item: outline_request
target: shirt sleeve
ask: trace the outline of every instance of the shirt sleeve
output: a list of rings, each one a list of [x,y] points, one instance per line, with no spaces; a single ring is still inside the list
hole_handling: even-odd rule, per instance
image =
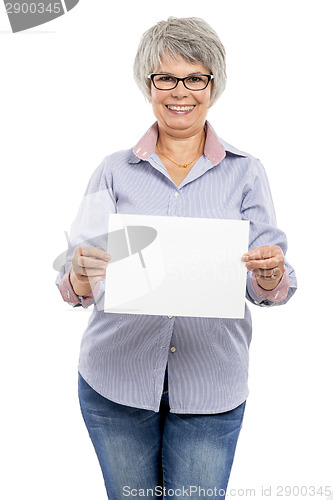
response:
[[[56,280],[56,284],[64,301],[65,301],[74,307],[79,306],[87,307],[92,304],[97,305],[99,310],[103,309],[104,303],[105,280],[99,281],[89,295],[83,297],[76,295],[70,283],[69,276],[73,254],[76,247],[82,245],[100,247],[107,251],[108,231],[108,225],[109,215],[116,212],[116,201],[113,189],[111,166],[112,160],[112,155],[106,157],[93,174],[90,180],[76,217],[71,226],[69,241],[66,257],[59,270]]]
[[[242,204],[242,218],[250,221],[249,250],[253,248],[265,245],[278,245],[282,250],[285,257],[287,250],[287,239],[285,233],[277,227],[275,211],[268,180],[264,167],[259,160],[252,158],[249,165],[247,173],[247,178],[244,186]],[[247,283],[246,296],[248,300],[254,304],[264,306],[272,306],[286,304],[297,289],[297,284],[295,272],[293,268],[285,258],[285,272],[281,281],[277,287],[272,291],[267,291],[261,288],[250,271],[247,274]]]
[[[73,306],[77,306],[81,305],[85,308],[89,307],[93,302],[98,293],[100,287],[100,283],[98,282],[91,293],[85,296],[80,296],[76,294],[73,288],[69,277],[70,273],[70,269],[69,272],[65,273],[60,282],[59,287],[59,291],[64,301],[68,303]]]
[[[286,269],[283,274],[282,278],[280,282],[274,289],[270,290],[266,290],[261,287],[258,283],[254,275],[252,273],[251,279],[251,283],[254,293],[262,300],[269,300],[272,302],[277,303],[283,300],[287,297],[289,289],[289,281],[290,283],[288,272],[287,274]]]

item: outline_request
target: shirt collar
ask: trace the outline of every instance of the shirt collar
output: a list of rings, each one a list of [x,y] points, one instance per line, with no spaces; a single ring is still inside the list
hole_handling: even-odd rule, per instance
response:
[[[245,157],[247,156],[247,154],[235,148],[218,137],[209,122],[207,121],[205,125],[206,137],[204,153],[207,158],[212,164],[214,166],[221,162],[225,157],[227,153]],[[147,160],[155,151],[158,134],[158,125],[156,121],[133,148],[133,155],[129,163],[137,163],[141,160]]]

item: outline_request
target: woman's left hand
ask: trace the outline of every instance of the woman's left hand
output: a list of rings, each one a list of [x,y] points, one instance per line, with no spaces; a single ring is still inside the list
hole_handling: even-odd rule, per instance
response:
[[[246,266],[255,276],[260,287],[266,290],[273,290],[280,282],[285,269],[284,262],[284,256],[280,247],[275,245],[268,245],[264,246],[256,247],[242,256],[243,261],[247,262]]]

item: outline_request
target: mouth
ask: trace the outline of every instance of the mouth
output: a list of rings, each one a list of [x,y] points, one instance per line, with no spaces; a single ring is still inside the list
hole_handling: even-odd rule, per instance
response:
[[[166,108],[170,111],[174,113],[183,113],[181,114],[190,113],[195,107],[195,105],[166,105]]]

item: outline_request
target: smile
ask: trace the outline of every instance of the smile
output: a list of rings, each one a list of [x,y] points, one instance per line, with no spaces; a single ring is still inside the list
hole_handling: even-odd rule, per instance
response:
[[[170,105],[166,105],[167,108],[172,111],[184,112],[188,112],[192,110],[195,106],[194,105],[190,106]]]

